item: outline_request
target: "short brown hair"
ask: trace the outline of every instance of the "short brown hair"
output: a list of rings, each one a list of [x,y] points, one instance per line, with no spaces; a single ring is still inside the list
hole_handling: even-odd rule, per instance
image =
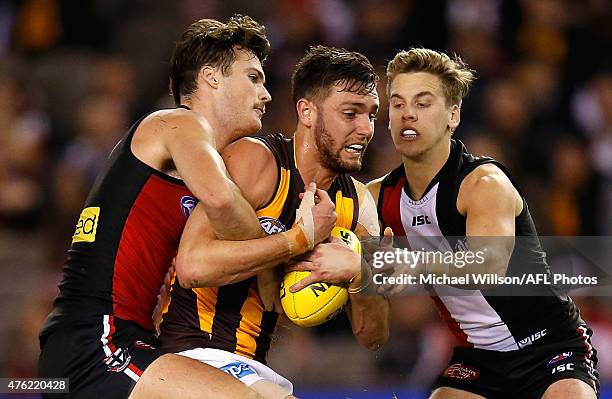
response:
[[[460,105],[463,98],[468,94],[471,84],[475,78],[475,71],[471,70],[465,62],[456,54],[451,57],[444,53],[424,48],[412,48],[407,51],[401,51],[388,63],[387,70],[387,92],[389,93],[390,87],[393,80],[398,74],[413,72],[426,72],[438,76],[442,82],[443,90],[448,105],[456,104]]]
[[[319,45],[310,47],[302,59],[298,62],[292,75],[292,97],[294,104],[302,97],[312,101],[316,100],[321,101],[327,97],[329,89],[336,84],[344,85],[342,91],[346,91],[361,94],[366,94],[374,91],[378,80],[378,76],[369,60],[362,54],[344,49]]]
[[[236,14],[225,23],[212,19],[204,19],[194,22],[185,30],[176,44],[171,58],[170,81],[170,89],[176,105],[180,105],[181,96],[189,95],[195,91],[196,87],[197,76],[201,68],[207,65],[216,68],[220,68],[221,72],[226,75],[235,59],[235,48],[249,50],[263,63],[270,51],[270,44],[266,36],[265,27],[249,17]]]

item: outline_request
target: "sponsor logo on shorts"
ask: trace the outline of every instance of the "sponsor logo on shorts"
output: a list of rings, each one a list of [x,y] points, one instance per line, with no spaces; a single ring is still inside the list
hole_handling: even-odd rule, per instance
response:
[[[240,362],[233,362],[221,367],[221,370],[229,374],[238,379],[240,379],[248,375],[252,374],[256,374],[254,370],[248,365],[244,363]]]
[[[100,207],[86,207],[81,213],[78,221],[76,225],[75,231],[72,238],[72,243],[81,242],[93,242],[95,241],[98,224],[99,220],[100,212]]]
[[[465,380],[474,380],[479,379],[480,375],[479,371],[475,368],[471,366],[460,363],[456,363],[451,365],[444,371],[443,375],[450,378]]]
[[[564,352],[559,354],[555,356],[549,360],[548,365],[551,365],[568,358],[572,356],[573,352],[569,351],[571,352]]]
[[[538,340],[546,335],[548,329],[544,329],[531,335],[525,338],[520,340],[518,343],[519,348],[524,348],[524,347],[532,345],[536,340]]]
[[[129,365],[131,360],[131,356],[126,348],[119,348],[111,355],[104,359],[104,363],[108,366],[107,370],[111,372],[121,372],[126,369]]]
[[[279,233],[285,231],[286,227],[278,220],[274,218],[270,217],[259,217],[259,221],[261,225],[265,232],[269,235]]]
[[[198,201],[195,197],[191,196],[183,196],[180,201],[181,210],[185,217],[186,218],[188,218],[198,202]]]

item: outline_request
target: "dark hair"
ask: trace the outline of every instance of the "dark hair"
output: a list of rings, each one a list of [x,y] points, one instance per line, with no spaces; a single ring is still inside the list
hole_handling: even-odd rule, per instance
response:
[[[266,59],[270,51],[270,44],[266,36],[265,27],[249,17],[236,14],[225,23],[212,19],[204,19],[194,22],[185,30],[176,44],[171,58],[170,81],[170,89],[176,105],[180,105],[181,96],[189,95],[195,91],[197,78],[200,69],[206,65],[219,69],[226,76],[235,58],[235,48],[249,50],[262,62]]]
[[[412,48],[407,51],[401,51],[388,63],[387,72],[387,93],[388,95],[393,80],[398,74],[405,73],[427,72],[439,77],[441,81],[444,94],[448,105],[461,105],[462,100],[468,93],[471,85],[475,78],[475,74],[461,58],[455,54],[452,58],[445,53],[423,48]]]
[[[330,88],[336,84],[344,85],[342,91],[347,91],[362,94],[370,93],[376,89],[378,77],[371,63],[364,55],[344,49],[329,47],[318,45],[310,48],[305,55],[297,64],[292,76],[292,97],[294,104],[301,98],[312,100],[321,100],[327,97]]]

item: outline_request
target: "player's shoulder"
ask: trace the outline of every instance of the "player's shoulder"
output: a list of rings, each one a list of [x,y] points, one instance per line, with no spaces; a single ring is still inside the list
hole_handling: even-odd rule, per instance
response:
[[[389,180],[389,176],[394,172],[392,171],[378,178],[372,180],[367,183],[366,186],[367,189],[371,194],[377,203],[378,202],[378,198],[384,182],[385,183]]]
[[[493,163],[486,163],[478,166],[466,176],[460,185],[457,200],[457,207],[462,209],[471,204],[481,204],[486,206],[487,203],[514,203],[516,209],[522,209],[522,200],[520,194],[506,173],[497,165]]]
[[[468,173],[463,180],[461,185],[471,189],[488,187],[486,188],[493,188],[497,186],[506,186],[513,187],[512,182],[503,170],[499,166],[494,163],[489,162],[478,166]]]
[[[364,183],[352,176],[349,176],[355,187],[357,191],[362,191],[366,188],[366,184]]]
[[[387,174],[372,180],[367,183],[366,186],[370,191],[375,190],[379,191],[385,178],[389,175]]]
[[[213,132],[208,120],[202,115],[194,111],[183,108],[175,108],[171,109],[164,109],[153,112],[143,119],[138,129],[146,131],[151,131],[157,134],[171,134],[184,132],[199,132],[203,134],[212,136]]]
[[[278,168],[273,154],[269,148],[261,141],[255,138],[250,137],[246,137],[238,140],[227,146],[222,152],[222,156],[228,171],[233,181],[237,184],[247,201],[256,209],[260,209],[262,206],[270,201],[274,194],[278,177]]]
[[[265,165],[272,161],[273,161],[274,155],[268,146],[262,141],[256,138],[250,137],[244,137],[229,144],[222,152],[223,159],[229,162],[238,159],[248,159],[248,161],[254,165]]]

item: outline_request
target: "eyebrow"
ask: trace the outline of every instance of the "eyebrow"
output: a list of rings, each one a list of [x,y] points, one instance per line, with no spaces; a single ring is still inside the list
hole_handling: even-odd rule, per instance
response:
[[[352,106],[358,108],[368,108],[368,105],[362,102],[344,102],[339,105],[341,106],[347,106],[345,105]],[[377,112],[379,108],[380,108],[380,105],[379,104],[375,104],[374,107]]]
[[[432,92],[428,91],[421,91],[414,96],[412,97],[417,98],[429,95],[430,96],[435,97],[435,96]],[[395,93],[390,96],[390,100],[396,98],[394,99],[404,100],[404,97],[396,93]]]
[[[423,91],[421,92],[420,92],[414,96],[416,98],[426,96],[428,95],[434,97],[436,96],[431,92],[429,91]]]

